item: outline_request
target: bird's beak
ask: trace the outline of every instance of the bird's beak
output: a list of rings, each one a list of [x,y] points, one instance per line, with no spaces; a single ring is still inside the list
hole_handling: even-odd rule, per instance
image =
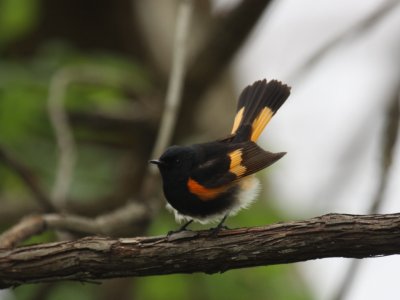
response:
[[[155,159],[151,160],[150,159],[149,163],[157,165],[161,165],[164,163],[162,161]]]

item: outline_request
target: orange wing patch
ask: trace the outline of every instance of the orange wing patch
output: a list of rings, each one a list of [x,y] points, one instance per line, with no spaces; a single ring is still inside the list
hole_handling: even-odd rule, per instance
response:
[[[198,197],[202,200],[205,201],[209,201],[214,199],[224,192],[230,187],[228,186],[223,186],[215,188],[207,188],[205,187],[195,180],[191,178],[188,179],[187,185],[190,192]]]
[[[233,127],[231,133],[232,134],[234,134],[237,130],[242,120],[245,107],[242,107],[236,114],[234,121]]]
[[[264,107],[259,114],[252,124],[252,128],[251,141],[256,142],[259,137],[266,126],[271,119],[274,113],[273,112],[270,108],[266,107]]]
[[[230,158],[230,166],[229,171],[239,177],[244,174],[247,170],[247,168],[243,165],[241,164],[243,160],[242,157],[243,153],[241,149],[238,149],[228,154]]]

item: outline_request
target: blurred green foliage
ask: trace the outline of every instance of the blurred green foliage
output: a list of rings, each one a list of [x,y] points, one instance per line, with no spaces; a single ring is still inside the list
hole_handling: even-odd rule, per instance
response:
[[[0,0],[0,47],[8,42],[21,36],[33,28],[38,18],[38,0]]]
[[[76,83],[72,83],[66,94],[65,105],[69,111],[94,112],[123,112],[130,103],[124,98],[122,90],[127,85],[139,93],[150,88],[147,74],[137,65],[130,60],[107,53],[96,53],[85,56],[76,50],[64,44],[56,42],[47,44],[31,59],[24,59],[16,60],[0,59],[0,144],[11,150],[16,158],[23,158],[24,162],[37,171],[38,175],[47,186],[51,186],[56,160],[56,147],[55,142],[47,113],[47,100],[50,81],[56,72],[65,69],[89,70],[97,74],[101,84],[91,84],[77,78]],[[112,158],[115,152],[88,144],[79,145],[79,162],[76,172],[72,197],[85,198],[102,195],[116,183],[109,180],[114,178],[116,166]],[[83,131],[78,129],[75,133],[78,137],[82,135],[87,137],[97,133]],[[5,176],[3,170],[2,182],[15,178],[12,174]]]

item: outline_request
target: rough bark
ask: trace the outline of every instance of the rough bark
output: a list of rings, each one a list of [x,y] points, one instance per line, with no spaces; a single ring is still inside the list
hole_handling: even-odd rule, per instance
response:
[[[308,220],[274,224],[269,226],[226,230],[221,231],[217,237],[210,236],[210,231],[193,232],[187,231],[167,236],[111,239],[104,237],[88,237],[78,240],[21,247],[13,249],[0,249],[0,288],[6,288],[23,284],[67,280],[88,281],[119,277],[201,272],[210,273],[223,272],[232,269],[290,263],[329,257],[339,257],[360,258],[400,254],[400,214],[374,215],[356,215],[330,214]]]

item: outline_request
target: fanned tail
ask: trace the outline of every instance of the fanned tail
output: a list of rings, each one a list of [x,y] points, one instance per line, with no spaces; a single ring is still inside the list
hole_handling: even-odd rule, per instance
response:
[[[257,81],[244,89],[239,98],[238,107],[231,134],[235,135],[234,141],[240,142],[249,140],[255,142],[259,137],[266,126],[273,116],[283,104],[290,95],[290,87],[276,80],[272,80],[268,82],[266,79]]]

